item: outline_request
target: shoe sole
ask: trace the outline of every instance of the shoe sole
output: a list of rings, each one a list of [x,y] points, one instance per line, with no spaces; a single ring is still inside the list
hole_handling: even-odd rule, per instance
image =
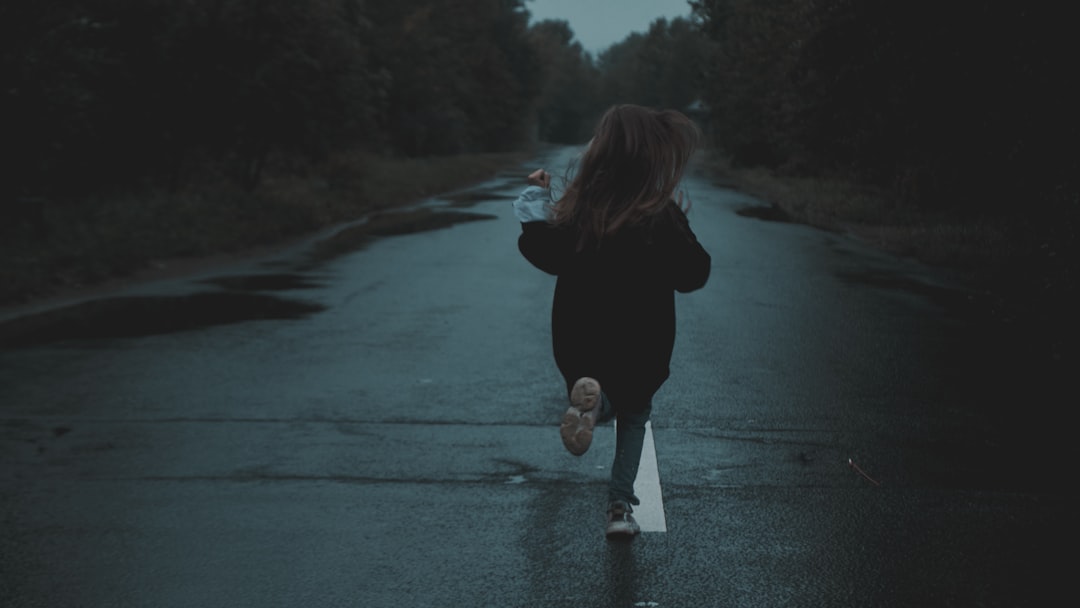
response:
[[[629,539],[633,538],[640,533],[640,528],[635,526],[625,525],[620,525],[618,526],[609,526],[606,530],[606,537],[610,539]]]
[[[605,533],[608,538],[632,538],[640,533],[640,527],[632,517],[627,514],[629,521],[623,520],[609,522],[606,528]]]
[[[560,435],[567,450],[576,457],[585,453],[591,445],[594,429],[599,412],[601,389],[598,381],[591,378],[580,378],[575,383],[571,391],[571,405],[564,415],[560,425]]]

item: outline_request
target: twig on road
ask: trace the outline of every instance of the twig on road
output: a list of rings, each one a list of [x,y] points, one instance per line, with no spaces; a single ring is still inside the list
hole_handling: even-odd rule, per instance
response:
[[[848,465],[861,475],[863,477],[872,483],[876,486],[880,486],[880,483],[872,478],[868,475],[850,458],[848,460]]]

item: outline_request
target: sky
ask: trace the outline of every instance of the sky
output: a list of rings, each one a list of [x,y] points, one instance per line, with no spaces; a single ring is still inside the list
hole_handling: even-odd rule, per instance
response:
[[[622,41],[626,36],[635,31],[644,33],[651,22],[660,17],[669,19],[689,16],[690,8],[687,0],[526,0],[525,7],[531,13],[533,22],[548,19],[559,19],[568,21],[577,41],[581,43],[585,50],[595,55],[612,44]]]

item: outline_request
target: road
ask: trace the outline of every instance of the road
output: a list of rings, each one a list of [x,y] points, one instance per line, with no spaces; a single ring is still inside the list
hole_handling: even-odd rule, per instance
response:
[[[565,453],[557,433],[565,395],[550,353],[549,315],[554,280],[520,258],[511,204],[528,170],[542,165],[557,173],[574,150],[560,149],[475,188],[426,201],[407,233],[359,239],[357,249],[315,259],[312,242],[194,276],[135,285],[108,297],[5,321],[0,352],[0,604],[6,607],[457,607],[1043,606],[1064,589],[1065,507],[1062,425],[1045,421],[1066,403],[1027,353],[978,312],[977,300],[939,271],[880,253],[844,235],[754,218],[762,203],[713,183],[700,172],[688,178],[692,226],[714,259],[709,285],[677,299],[679,327],[671,378],[656,397],[652,425],[659,500],[665,525],[626,543],[603,537],[605,484],[614,432],[602,427],[591,450],[580,459]]]

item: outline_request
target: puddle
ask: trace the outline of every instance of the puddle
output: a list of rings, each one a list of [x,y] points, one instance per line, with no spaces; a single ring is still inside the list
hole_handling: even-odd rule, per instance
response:
[[[323,305],[259,294],[228,292],[224,293],[200,293],[183,296],[120,297],[100,299],[24,317],[0,324],[0,348],[14,348],[32,346],[61,341],[137,337],[177,332],[253,320],[283,319],[300,319],[326,309]]]
[[[791,219],[787,213],[777,206],[773,205],[765,206],[756,205],[752,206],[747,206],[736,210],[736,214],[740,216],[770,221],[790,223]]]
[[[444,211],[425,208],[411,211],[383,213],[372,216],[367,222],[345,229],[316,244],[310,255],[311,262],[325,261],[335,257],[363,249],[377,237],[411,234],[443,228],[470,221],[497,219],[495,215],[456,211]]]
[[[320,283],[312,281],[309,277],[301,274],[287,273],[273,274],[219,277],[198,282],[215,285],[227,289],[241,291],[271,291],[309,289],[321,287]]]
[[[498,219],[496,215],[455,211],[445,211],[429,209],[420,209],[413,211],[379,214],[373,217],[363,226],[369,233],[375,236],[388,236],[409,234],[438,229],[469,221]]]
[[[493,189],[472,190],[454,194],[443,197],[449,203],[451,207],[461,208],[468,207],[484,202],[500,200],[505,200],[509,203],[514,198],[508,197],[504,189]]]

